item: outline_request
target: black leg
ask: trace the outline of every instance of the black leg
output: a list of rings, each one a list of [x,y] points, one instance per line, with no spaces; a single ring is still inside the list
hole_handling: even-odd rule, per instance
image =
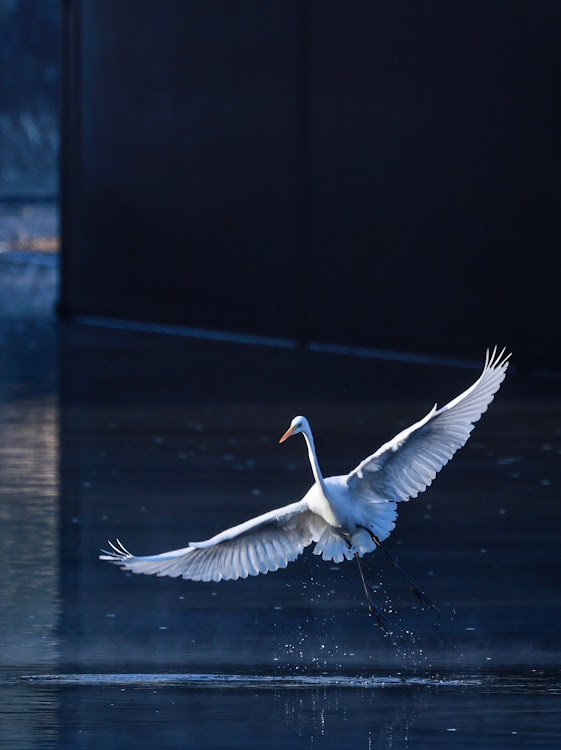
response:
[[[437,609],[433,602],[420,590],[404,570],[395,557],[385,548],[377,537],[368,529],[366,529],[371,536],[373,540],[379,548],[383,550],[397,568],[407,580],[411,589],[415,595],[421,602],[423,605],[428,606],[436,610]]]
[[[367,585],[358,553],[355,553],[355,557],[357,561],[359,570],[365,593],[370,613],[375,615],[379,626],[385,631],[388,632],[387,620],[382,612],[374,603]]]

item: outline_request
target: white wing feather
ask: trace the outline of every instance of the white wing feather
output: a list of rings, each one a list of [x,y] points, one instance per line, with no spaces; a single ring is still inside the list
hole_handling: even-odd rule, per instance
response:
[[[389,501],[404,501],[415,497],[430,485],[438,472],[466,442],[476,422],[487,409],[504,378],[510,355],[504,356],[504,348],[498,356],[496,347],[491,356],[487,350],[485,363],[481,376],[465,391],[440,409],[436,406],[421,420],[401,432],[363,461],[347,477],[347,486],[363,501],[376,502],[383,498]]]
[[[119,548],[110,543],[114,551],[100,555],[100,559],[114,563],[132,572],[150,575],[177,577],[198,581],[234,580],[284,568],[301,554],[306,546],[319,539],[325,523],[321,518],[309,510],[307,502],[303,500],[280,509],[269,512],[226,530],[206,541],[190,543],[188,547],[151,556],[140,557],[132,555],[118,542]]]

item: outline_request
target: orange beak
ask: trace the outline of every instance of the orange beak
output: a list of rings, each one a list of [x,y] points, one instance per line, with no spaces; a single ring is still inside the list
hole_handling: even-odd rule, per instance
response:
[[[294,434],[294,428],[290,427],[283,435],[280,439],[279,442],[280,443],[284,442],[285,440]]]

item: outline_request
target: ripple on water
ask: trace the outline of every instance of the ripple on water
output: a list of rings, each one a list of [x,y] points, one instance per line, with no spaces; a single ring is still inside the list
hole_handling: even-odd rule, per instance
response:
[[[22,675],[17,679],[42,685],[49,684],[91,686],[117,685],[152,686],[174,686],[220,688],[305,688],[309,687],[365,689],[375,689],[397,687],[454,688],[475,689],[484,692],[519,693],[535,694],[540,693],[561,694],[561,675],[548,673],[532,674],[503,673],[447,675],[415,675],[399,674],[363,677],[324,675],[261,675],[182,673],[74,673],[61,674]]]

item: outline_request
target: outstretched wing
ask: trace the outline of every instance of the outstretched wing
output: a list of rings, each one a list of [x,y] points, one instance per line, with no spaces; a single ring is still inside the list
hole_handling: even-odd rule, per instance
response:
[[[366,459],[348,475],[347,482],[348,487],[366,501],[375,502],[381,499],[397,502],[414,498],[431,484],[437,473],[466,442],[476,422],[487,409],[505,376],[510,354],[505,356],[504,349],[497,355],[496,346],[491,356],[487,350],[483,373],[472,386],[440,409],[435,406],[423,419],[404,430]]]
[[[131,572],[151,575],[177,577],[198,581],[234,580],[284,568],[301,554],[306,546],[318,539],[325,522],[310,510],[306,501],[301,501],[262,515],[224,531],[212,538],[202,542],[191,542],[188,547],[151,556],[141,557],[132,555],[118,542],[120,549],[112,544],[113,552],[103,551],[100,559],[114,563]]]

